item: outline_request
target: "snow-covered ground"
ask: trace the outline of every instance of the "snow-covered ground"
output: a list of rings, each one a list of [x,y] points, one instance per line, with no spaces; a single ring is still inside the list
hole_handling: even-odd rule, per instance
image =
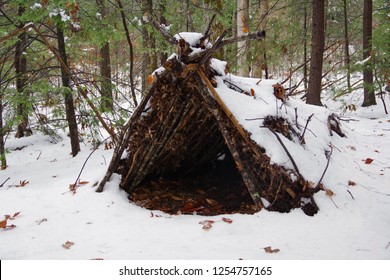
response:
[[[93,153],[80,177],[81,181],[89,182],[78,187],[75,194],[69,191],[69,186],[73,184],[85,160],[93,150],[89,145],[83,145],[81,153],[75,158],[71,158],[69,140],[64,133],[62,142],[53,145],[48,136],[38,134],[22,139],[8,139],[6,145],[10,152],[7,156],[8,168],[0,172],[0,184],[10,178],[0,189],[0,222],[4,215],[13,215],[20,212],[15,218],[7,220],[7,226],[16,225],[12,228],[0,229],[0,259],[206,259],[340,259],[390,259],[390,116],[386,115],[378,97],[378,105],[342,114],[342,127],[348,138],[335,137],[327,138],[334,145],[329,167],[323,179],[324,186],[334,193],[330,198],[323,190],[314,196],[321,211],[313,217],[306,216],[300,208],[285,214],[263,211],[253,215],[238,214],[208,217],[193,215],[170,215],[141,208],[129,203],[126,193],[118,188],[120,178],[115,174],[102,193],[95,193],[96,183],[103,177],[113,150],[104,150],[103,146]],[[313,160],[313,165],[302,166],[302,173],[314,180],[319,178],[325,168],[326,160],[323,152],[318,156],[322,160]],[[298,107],[298,113],[306,117],[312,112],[298,99],[289,99],[291,108]],[[308,145],[323,147],[315,141],[325,141],[313,132],[307,132]],[[340,103],[324,98],[324,102],[330,110],[340,113]],[[207,220],[216,221],[209,230],[203,230],[201,222]],[[280,251],[269,254],[263,249],[269,246]],[[361,94],[354,94],[354,103],[361,104]],[[286,108],[281,108],[279,113],[288,116]],[[222,218],[232,219],[232,223],[223,222]],[[264,102],[263,98],[259,99],[256,92],[256,102]],[[387,108],[390,108],[390,101],[386,96]],[[313,130],[317,118],[313,118]]]

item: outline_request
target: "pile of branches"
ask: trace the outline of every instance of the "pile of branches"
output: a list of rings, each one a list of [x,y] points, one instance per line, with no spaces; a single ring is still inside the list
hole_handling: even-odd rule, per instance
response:
[[[204,42],[208,39],[208,30],[199,41],[196,46],[192,46],[182,38],[176,41],[178,55],[168,60],[164,65],[165,70],[160,74],[155,73],[153,85],[123,130],[107,173],[97,190],[100,191],[113,172],[122,174],[120,186],[133,197],[137,197],[135,191],[149,186],[166,178],[171,181],[180,178],[192,176],[199,169],[216,160],[225,152],[229,152],[257,210],[264,208],[275,211],[288,212],[292,209],[301,207],[306,214],[313,215],[318,212],[318,208],[313,198],[314,188],[300,175],[298,170],[289,170],[282,166],[272,163],[264,148],[254,142],[247,131],[240,126],[234,116],[219,98],[214,88],[217,84],[214,78],[217,74],[210,66],[211,54],[226,44],[240,40],[236,38],[224,40],[225,31],[210,49]],[[281,118],[268,118],[264,125],[278,137],[278,132],[291,139],[291,126]],[[265,32],[257,32],[247,37],[252,40],[264,37]],[[191,55],[193,48],[200,48],[204,51]],[[123,150],[127,150],[127,157],[122,159]]]

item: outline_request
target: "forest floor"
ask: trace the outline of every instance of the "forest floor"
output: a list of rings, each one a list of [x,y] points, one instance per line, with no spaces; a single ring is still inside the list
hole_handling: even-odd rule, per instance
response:
[[[323,191],[314,194],[320,210],[314,217],[306,216],[300,208],[287,213],[269,212],[265,210],[252,214],[228,214],[212,216],[188,215],[171,215],[158,211],[145,209],[129,202],[128,194],[118,188],[120,177],[115,174],[102,193],[95,192],[97,182],[103,177],[112,154],[112,150],[105,150],[103,146],[93,153],[81,175],[81,183],[74,193],[70,190],[93,147],[89,144],[84,144],[79,156],[71,158],[69,139],[62,133],[63,140],[56,144],[51,142],[50,137],[40,134],[21,139],[8,138],[6,145],[10,152],[7,156],[8,168],[0,172],[0,184],[5,183],[0,189],[0,222],[4,215],[10,215],[5,229],[0,229],[0,259],[107,259],[111,260],[126,259],[285,259],[390,259],[390,115],[386,115],[380,99],[377,106],[366,108],[357,107],[356,111],[341,111],[342,103],[324,98],[324,104],[342,117],[342,127],[348,138],[332,143],[335,147],[323,183],[333,192],[331,197]],[[361,104],[361,93],[355,93],[348,96],[347,104]],[[390,109],[390,99],[386,96],[387,108]],[[277,251],[264,250],[270,246]]]

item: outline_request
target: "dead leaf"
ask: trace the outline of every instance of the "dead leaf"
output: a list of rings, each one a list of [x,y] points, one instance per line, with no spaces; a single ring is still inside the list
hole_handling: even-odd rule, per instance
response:
[[[248,29],[245,18],[244,16],[241,16],[241,20],[243,25],[242,30],[243,33],[248,33]]]
[[[152,75],[148,75],[147,78],[147,82],[149,85],[153,83],[154,82],[156,78],[155,79],[155,75],[151,74]]]
[[[280,251],[280,249],[272,249],[271,246],[268,246],[263,248],[266,253],[276,253]]]
[[[13,218],[19,215],[21,212],[16,212],[17,213],[14,213],[13,217],[12,215]]]
[[[371,164],[374,160],[375,159],[367,158],[366,157],[365,164]]]
[[[222,217],[222,221],[230,224],[234,221],[233,220],[228,218]]]
[[[87,181],[81,181],[77,184],[82,185],[90,183]]]
[[[7,224],[7,219],[3,219],[5,220],[0,221],[0,228],[6,228]]]
[[[255,92],[253,88],[251,88],[250,91],[251,95],[254,96],[255,96]]]
[[[207,230],[208,230],[213,226],[211,225],[215,222],[212,220],[204,220],[206,221],[202,221],[198,223],[203,225],[202,229]]]
[[[348,186],[356,186],[356,183],[353,181],[349,180],[348,182]]]
[[[183,198],[173,195],[172,195],[169,197],[175,201],[182,201],[183,199]]]
[[[76,185],[74,184],[70,184],[69,186],[69,190],[73,192],[75,192],[76,189]]]
[[[28,183],[29,185],[29,181],[23,180],[24,181],[20,181],[19,185],[16,187],[23,187],[27,185]]]
[[[381,153],[377,150],[374,150],[374,152],[379,153]]]
[[[67,243],[62,244],[62,247],[66,249],[70,249],[70,247],[74,245],[74,242],[68,241],[65,242]]]
[[[330,197],[332,197],[334,194],[334,192],[329,189],[326,190],[326,195]]]
[[[209,205],[214,207],[219,206],[219,203],[215,200],[207,198],[206,197],[206,201]]]

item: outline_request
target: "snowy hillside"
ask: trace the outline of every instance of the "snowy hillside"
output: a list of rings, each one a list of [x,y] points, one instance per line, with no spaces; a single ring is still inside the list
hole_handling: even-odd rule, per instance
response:
[[[0,215],[10,215],[5,229],[0,229],[0,259],[213,259],[390,259],[390,116],[385,114],[379,99],[376,106],[342,114],[342,128],[348,137],[329,136],[327,129],[319,133],[316,126],[323,120],[324,111],[340,113],[340,103],[330,100],[323,100],[328,109],[305,105],[300,99],[289,98],[285,107],[277,109],[281,104],[269,103],[269,109],[292,119],[295,107],[303,120],[315,112],[305,143],[319,153],[313,154],[304,149],[291,151],[306,178],[318,182],[327,162],[323,151],[331,142],[333,149],[328,168],[322,181],[329,192],[321,191],[314,196],[321,211],[313,217],[307,216],[299,209],[283,214],[263,210],[253,215],[238,214],[207,217],[192,215],[171,215],[141,208],[128,202],[126,193],[118,188],[120,178],[115,174],[102,193],[95,193],[96,183],[103,177],[113,152],[101,147],[92,154],[80,178],[81,184],[74,194],[69,188],[75,181],[92,148],[89,144],[83,145],[81,153],[75,158],[71,158],[68,138],[63,134],[63,141],[54,145],[47,136],[37,134],[23,139],[9,138],[6,145],[10,152],[7,156],[8,168],[0,172]],[[260,117],[263,112],[254,112],[235,103],[236,113],[243,126],[258,126],[255,121],[245,121],[245,119]],[[270,81],[262,81],[255,91],[255,97],[247,97],[254,102],[269,102],[266,97],[256,95],[264,87],[270,87]],[[226,102],[236,102],[231,98],[224,98],[223,94],[230,94],[221,82],[218,91]],[[288,157],[274,155],[273,160],[287,164]],[[207,231],[201,227],[204,220],[215,221]],[[263,249],[269,246],[281,250],[270,254]],[[271,146],[277,143],[271,134],[266,142]],[[354,102],[361,105],[360,92],[354,95]],[[304,157],[313,157],[305,166]],[[254,84],[248,79],[245,83]],[[387,96],[387,108],[390,102]]]

